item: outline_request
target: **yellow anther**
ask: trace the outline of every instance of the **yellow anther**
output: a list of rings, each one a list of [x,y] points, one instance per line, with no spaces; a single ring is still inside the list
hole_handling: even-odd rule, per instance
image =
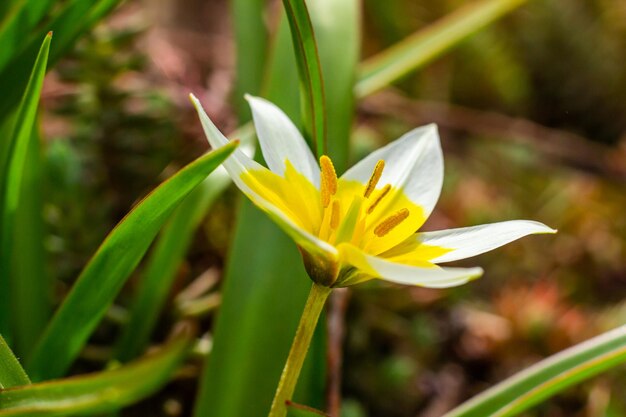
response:
[[[335,200],[333,200],[332,207],[332,209],[330,221],[330,227],[334,230],[338,229],[340,218],[340,208],[339,201]]]
[[[391,188],[391,184],[387,184],[382,188],[380,192],[369,206],[367,210],[367,214],[371,214],[380,202],[389,192]]]
[[[368,182],[364,192],[364,197],[369,198],[371,194],[375,189],[377,184],[381,177],[385,164],[384,160],[379,160],[376,165]]]
[[[337,192],[337,176],[333,164],[331,160],[328,156],[324,155],[320,157],[321,177],[321,196],[323,207],[326,208],[330,204],[331,196]]]
[[[390,231],[404,221],[409,215],[409,209],[403,208],[398,211],[381,222],[374,230],[374,234],[379,237],[382,237],[389,233]]]

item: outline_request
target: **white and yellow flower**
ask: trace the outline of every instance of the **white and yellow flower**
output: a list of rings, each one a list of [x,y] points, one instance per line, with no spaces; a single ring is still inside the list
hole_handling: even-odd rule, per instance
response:
[[[260,208],[268,214],[296,243],[301,251],[307,272],[313,281],[326,286],[341,287],[376,278],[398,283],[440,288],[459,285],[482,275],[482,268],[441,267],[436,264],[475,256],[530,234],[556,232],[545,225],[535,221],[519,220],[433,232],[417,232],[433,210],[441,190],[443,179],[443,158],[436,126],[429,125],[412,130],[399,139],[372,153],[338,178],[330,158],[322,156],[318,163],[297,128],[279,108],[264,99],[248,96],[260,145],[269,169],[257,163],[237,149],[224,165],[235,184]],[[210,144],[214,147],[224,146],[228,140],[211,121],[196,98],[191,96]]]

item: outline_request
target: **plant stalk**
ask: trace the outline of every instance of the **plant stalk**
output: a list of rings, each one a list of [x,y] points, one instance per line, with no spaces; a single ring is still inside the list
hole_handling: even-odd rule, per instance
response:
[[[333,289],[314,283],[313,284],[307,300],[286,362],[272,404],[270,412],[268,417],[285,417],[287,413],[286,402],[292,398],[298,378],[306,356],[314,332],[320,315],[326,300]]]

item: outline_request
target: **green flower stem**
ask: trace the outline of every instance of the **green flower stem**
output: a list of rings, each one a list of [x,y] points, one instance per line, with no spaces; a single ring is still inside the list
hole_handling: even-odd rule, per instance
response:
[[[287,412],[286,401],[290,400],[292,396],[314,332],[320,315],[326,300],[333,289],[314,283],[312,287],[305,305],[291,349],[281,376],[277,390],[270,410],[269,417],[285,417]]]

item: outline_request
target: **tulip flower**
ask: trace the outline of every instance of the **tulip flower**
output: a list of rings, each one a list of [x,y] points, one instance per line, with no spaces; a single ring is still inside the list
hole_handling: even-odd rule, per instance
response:
[[[269,169],[262,166],[238,150],[223,164],[234,182],[257,206],[268,214],[296,243],[301,251],[307,272],[314,282],[331,287],[348,286],[371,279],[381,279],[397,283],[439,288],[459,285],[482,275],[482,268],[441,267],[437,264],[471,257],[488,251],[530,234],[556,232],[538,221],[518,220],[431,232],[417,232],[432,212],[440,193],[443,180],[443,157],[436,126],[432,124],[412,130],[399,139],[372,153],[338,178],[330,158],[324,154],[317,162],[299,131],[279,108],[263,98],[248,96],[260,145]],[[199,115],[206,135],[213,148],[222,146],[229,141],[212,123],[196,98],[191,96]]]
[[[432,124],[412,130],[397,140],[375,151],[338,177],[330,157],[323,155],[317,161],[297,128],[277,106],[262,98],[246,96],[251,108],[258,138],[267,168],[256,162],[238,148],[223,164],[236,186],[287,233],[300,249],[306,270],[313,284],[270,411],[270,417],[286,416],[286,401],[291,399],[319,315],[332,288],[349,286],[373,279],[380,279],[396,283],[435,288],[451,287],[463,284],[482,275],[482,268],[445,267],[438,264],[475,256],[530,234],[556,232],[538,221],[518,220],[432,232],[418,232],[434,208],[443,184],[443,158],[437,128]],[[192,94],[191,99],[198,113],[209,143],[215,148],[225,145],[228,141],[206,114],[198,100]]]

